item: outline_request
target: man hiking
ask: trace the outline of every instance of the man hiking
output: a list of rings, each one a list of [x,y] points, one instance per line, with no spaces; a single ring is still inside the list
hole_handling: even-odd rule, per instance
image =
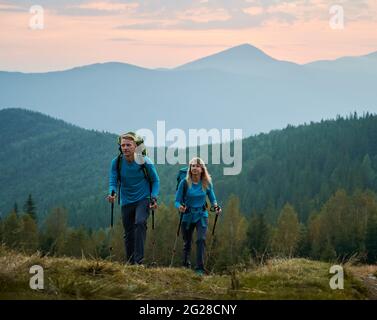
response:
[[[142,264],[144,257],[144,247],[146,238],[147,224],[150,209],[157,209],[157,199],[160,184],[157,172],[152,162],[146,155],[142,155],[138,150],[144,141],[132,131],[119,137],[119,144],[121,153],[116,158],[112,160],[109,181],[109,195],[107,198],[112,204],[118,196],[120,198],[122,221],[124,229],[124,239],[127,262],[131,264]],[[117,186],[120,191],[117,192]]]

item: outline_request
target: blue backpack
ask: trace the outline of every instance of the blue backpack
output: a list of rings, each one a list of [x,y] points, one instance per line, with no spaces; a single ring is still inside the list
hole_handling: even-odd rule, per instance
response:
[[[180,169],[177,175],[177,181],[176,190],[178,190],[179,185],[182,180],[186,178],[187,172],[188,171],[188,167],[185,167]]]
[[[189,167],[185,167],[180,169],[177,175],[177,179],[176,192],[178,189],[179,185],[182,180],[185,180],[187,174],[188,168]],[[187,191],[187,180],[184,184],[183,189],[183,200],[185,199]]]

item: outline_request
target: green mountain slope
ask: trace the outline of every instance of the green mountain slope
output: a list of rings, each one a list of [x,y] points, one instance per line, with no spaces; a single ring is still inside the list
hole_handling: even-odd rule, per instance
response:
[[[106,187],[105,178],[108,173],[109,164],[114,154],[115,135],[86,130],[73,126],[61,121],[33,112],[15,109],[8,109],[0,111],[0,123],[1,131],[0,142],[3,147],[0,152],[1,166],[1,202],[0,207],[4,214],[16,200],[20,205],[27,194],[31,193],[37,205],[39,216],[43,218],[48,208],[55,206],[64,206],[69,209],[74,221],[78,224],[85,223],[98,225],[91,217],[92,212],[96,214],[96,219],[102,217],[97,213],[103,206]]]
[[[273,131],[248,138],[243,140],[243,165],[241,174],[236,176],[223,176],[221,166],[208,165],[213,178],[218,201],[223,204],[232,192],[241,199],[242,211],[247,214],[263,211],[270,222],[275,222],[279,212],[286,202],[290,202],[298,212],[301,221],[305,221],[311,212],[318,209],[335,191],[341,188],[351,192],[357,189],[371,189],[377,192],[377,116],[367,114],[362,117],[353,115],[345,119],[340,117],[336,119]],[[39,113],[18,109],[5,109],[0,111],[1,144],[0,155],[0,210],[2,215],[8,214],[16,201],[21,206],[30,192],[36,203],[40,221],[44,217],[49,209],[56,206],[63,206],[68,209],[72,225],[85,225],[95,228],[107,225],[109,207],[105,200],[110,162],[117,154],[116,135],[108,133],[82,129]],[[161,180],[161,199],[166,202],[171,201],[174,196],[178,166],[158,165],[157,167]]]

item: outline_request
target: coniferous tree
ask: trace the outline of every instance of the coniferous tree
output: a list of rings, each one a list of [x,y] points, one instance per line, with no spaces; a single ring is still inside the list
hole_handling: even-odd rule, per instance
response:
[[[329,240],[327,241],[326,241],[322,251],[320,253],[320,259],[326,261],[332,262],[336,260],[337,256],[337,254],[333,246]]]
[[[369,216],[367,226],[366,235],[366,239],[365,243],[367,254],[367,262],[373,264],[377,263],[377,215],[375,214]]]
[[[0,215],[0,246],[3,242],[3,220],[1,216],[1,213]]]
[[[216,216],[210,217],[211,221],[208,232],[207,239],[209,244],[207,253],[211,255],[211,259],[208,263],[210,267],[220,270],[237,263],[243,262],[247,254],[247,221],[244,215],[241,213],[240,208],[239,198],[232,194],[223,209],[223,213],[219,216],[215,231],[216,241],[215,243],[212,242],[213,238],[211,234],[215,217]]]
[[[248,240],[248,245],[251,255],[259,261],[267,257],[269,252],[270,240],[270,229],[269,225],[268,225],[265,220],[263,212],[262,214],[254,215],[250,221],[248,230],[247,234]]]
[[[93,252],[94,252],[93,256],[97,258],[107,259],[108,255],[108,251],[107,253],[108,248],[107,244],[106,237],[107,236],[105,230],[101,228],[101,229],[98,230],[92,233],[91,238],[92,245],[94,248]]]
[[[25,214],[21,217],[22,227],[21,225],[22,230],[20,234],[20,248],[26,252],[29,253],[33,253],[37,250],[39,245],[38,240],[39,237],[37,224],[36,223],[34,219],[29,214]]]
[[[311,244],[310,243],[309,238],[309,234],[308,236],[309,231],[307,226],[303,224],[300,224],[300,229],[299,233],[300,233],[299,237],[299,241],[297,247],[297,256],[306,258],[310,257]]]
[[[338,258],[343,259],[355,254],[362,254],[365,250],[365,236],[368,211],[377,210],[377,204],[373,196],[367,193],[356,192],[352,195],[348,195],[345,190],[338,190],[325,204],[321,210],[321,225],[323,246],[332,247],[335,251]]]
[[[20,248],[20,244],[22,229],[22,221],[14,211],[13,211],[4,219],[3,228],[3,240],[6,245],[11,248],[17,249]]]
[[[32,198],[31,194],[30,193],[24,205],[24,212],[29,215],[36,221],[37,221],[36,207],[33,199]]]
[[[72,228],[68,230],[67,236],[64,247],[64,254],[73,257],[85,257],[91,253],[88,249],[89,239],[90,241],[89,236],[87,231],[84,226],[80,226],[82,227],[76,228],[77,229]]]
[[[42,251],[50,253],[52,255],[59,255],[63,254],[66,239],[68,224],[68,215],[67,211],[63,208],[53,208],[49,213],[46,218],[44,222],[41,234],[41,240],[40,240]]]
[[[314,259],[319,259],[321,254],[321,252],[324,247],[324,240],[326,240],[324,237],[324,230],[322,226],[322,217],[323,216],[318,213],[314,212],[310,215],[308,222],[308,231],[307,235],[310,248],[309,256]]]
[[[17,215],[18,213],[18,205],[16,201],[14,204],[13,210]]]
[[[276,230],[274,235],[273,242],[273,248],[275,253],[282,256],[289,257],[293,257],[297,249],[298,244],[300,239],[300,225],[298,219],[297,214],[295,210],[290,204],[286,204],[283,208],[280,214]]]
[[[369,154],[366,154],[364,157],[362,162],[360,172],[361,170],[361,174],[363,181],[362,186],[365,186],[365,188],[372,188],[376,177],[376,174],[372,166],[372,163]]]

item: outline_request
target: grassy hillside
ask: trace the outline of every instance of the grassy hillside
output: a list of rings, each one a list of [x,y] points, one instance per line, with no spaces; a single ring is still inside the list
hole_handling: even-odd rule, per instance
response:
[[[332,276],[329,272],[330,264],[322,262],[300,259],[293,259],[271,260],[266,265],[247,268],[235,268],[231,271],[223,274],[214,274],[202,277],[196,275],[193,271],[180,268],[147,268],[139,266],[127,266],[103,260],[42,257],[38,255],[28,256],[10,251],[0,246],[0,299],[157,299],[307,299],[369,299],[370,295],[362,280],[356,277],[350,267],[345,268],[344,290],[332,290],[329,286],[329,281]],[[30,277],[29,268],[34,265],[40,265],[44,267],[45,290],[36,291],[29,289],[29,283]]]

